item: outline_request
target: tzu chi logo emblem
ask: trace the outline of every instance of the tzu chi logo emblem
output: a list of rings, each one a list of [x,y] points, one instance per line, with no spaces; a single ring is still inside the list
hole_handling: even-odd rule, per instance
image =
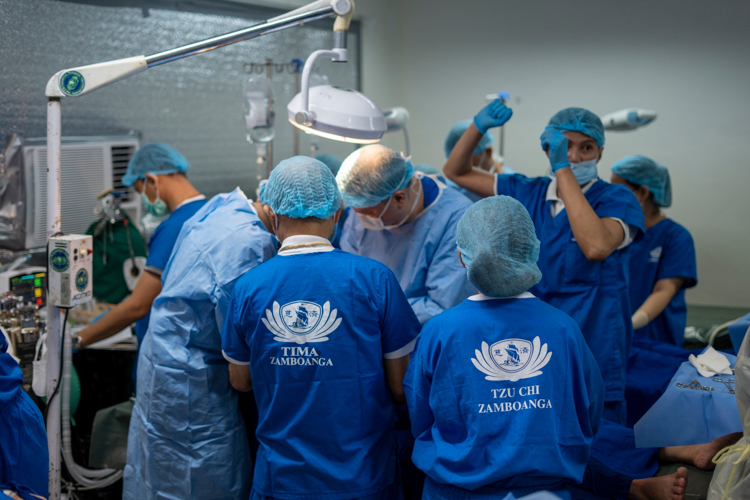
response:
[[[262,319],[263,324],[275,335],[274,340],[280,342],[290,342],[300,344],[328,341],[328,335],[338,328],[343,319],[337,317],[337,308],[331,311],[330,302],[326,302],[322,307],[318,304],[306,301],[294,301],[281,306],[274,300],[273,311],[266,309],[266,317]]]
[[[493,381],[517,381],[523,379],[535,377],[542,374],[541,368],[547,365],[553,353],[548,351],[547,344],[542,345],[538,336],[532,342],[522,339],[508,339],[497,342],[490,346],[486,342],[482,342],[481,350],[475,350],[475,358],[470,359],[477,369],[486,375],[485,379]]]

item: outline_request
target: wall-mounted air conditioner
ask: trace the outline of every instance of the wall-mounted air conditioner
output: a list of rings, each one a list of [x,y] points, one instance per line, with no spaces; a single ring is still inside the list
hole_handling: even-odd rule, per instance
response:
[[[139,139],[131,135],[120,136],[62,137],[61,162],[61,201],[62,233],[84,234],[95,218],[93,210],[97,202],[97,195],[109,187],[124,193],[122,206],[136,225],[140,226],[141,200],[136,190],[123,186],[122,181],[129,161],[139,147]],[[25,225],[26,248],[44,247],[47,242],[47,157],[46,138],[23,140],[24,185],[26,202]]]

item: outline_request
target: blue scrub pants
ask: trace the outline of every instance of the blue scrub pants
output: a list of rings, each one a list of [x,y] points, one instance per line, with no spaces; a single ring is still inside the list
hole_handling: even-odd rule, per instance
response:
[[[423,500],[495,500],[504,498],[507,494],[511,493],[517,498],[531,494],[540,491],[550,491],[559,497],[563,500],[571,500],[571,495],[568,486],[568,481],[564,480],[549,484],[544,484],[522,488],[517,488],[511,489],[489,485],[473,490],[467,490],[456,486],[439,483],[427,476],[424,486]]]
[[[346,500],[403,500],[403,496],[400,482],[397,477],[390,486],[383,490],[373,494],[361,497],[355,497]],[[260,494],[253,489],[253,490],[250,496],[250,500],[276,500],[274,497],[266,496]],[[327,498],[321,494],[320,498]]]
[[[0,486],[26,492],[30,491],[40,496],[48,498],[48,476],[49,458],[46,431],[41,413],[28,395],[20,389],[15,396],[6,404],[0,403]]]

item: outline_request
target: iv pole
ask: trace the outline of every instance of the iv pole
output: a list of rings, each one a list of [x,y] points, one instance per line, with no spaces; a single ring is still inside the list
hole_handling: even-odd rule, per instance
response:
[[[343,57],[338,61],[346,61],[346,36],[354,9],[354,0],[317,0],[307,5],[250,27],[147,56],[139,56],[58,71],[48,82],[45,93],[47,97],[47,228],[48,239],[61,231],[61,97],[77,97],[159,65],[233,44],[333,16],[337,16],[334,26],[334,49],[338,49]],[[59,500],[61,492],[61,459],[60,446],[61,438],[60,391],[56,396],[48,401],[47,424],[49,455],[49,500]],[[61,338],[61,312],[59,308],[49,306],[47,312],[47,340],[48,352],[47,375],[47,394],[52,394],[59,382]],[[97,477],[102,477],[106,472],[101,470]]]

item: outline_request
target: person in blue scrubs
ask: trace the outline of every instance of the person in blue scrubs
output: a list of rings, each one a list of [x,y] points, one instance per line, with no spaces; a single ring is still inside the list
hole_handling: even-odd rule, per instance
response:
[[[9,346],[4,334],[0,331],[0,491],[6,488],[17,492],[27,499],[32,494],[46,498],[48,494],[48,477],[49,459],[46,430],[42,416],[38,408],[21,387],[23,376],[19,365],[7,351]]]
[[[687,308],[685,300],[685,290],[697,285],[696,255],[693,240],[688,230],[662,213],[660,209],[670,207],[672,201],[671,184],[668,169],[651,159],[640,155],[632,155],[618,160],[612,167],[611,183],[624,185],[632,191],[640,203],[645,219],[645,235],[643,239],[633,244],[629,250],[630,274],[630,299],[633,327],[638,336],[669,343],[682,347],[687,316]]]
[[[511,110],[497,100],[481,110],[454,148],[443,170],[446,176],[461,186],[485,197],[499,194],[513,196],[529,210],[541,245],[539,265],[544,278],[530,291],[536,296],[571,316],[578,324],[599,365],[606,388],[603,418],[622,424],[626,422],[625,385],[626,365],[633,332],[630,313],[626,247],[641,237],[644,229],[643,213],[634,195],[625,187],[607,183],[597,177],[597,162],[601,159],[605,140],[602,122],[594,113],[581,108],[565,108],[552,117],[541,137],[541,145],[549,160],[549,176],[530,178],[519,175],[494,175],[472,166],[470,159],[475,148],[489,128],[503,125],[513,115]]]
[[[334,249],[328,240],[341,213],[342,199],[334,178],[325,165],[309,157],[295,157],[281,162],[271,174],[261,196],[275,235],[282,243],[277,256],[243,275],[234,289],[222,336],[222,348],[229,365],[230,382],[237,390],[254,392],[259,412],[257,435],[260,445],[254,472],[252,499],[336,499],[399,500],[401,487],[396,479],[396,449],[392,400],[404,402],[402,381],[420,325],[391,270],[376,261]]]
[[[135,332],[140,346],[148,328],[150,310],[156,297],[162,291],[162,274],[171,255],[183,224],[205,205],[206,197],[198,192],[185,175],[190,167],[188,160],[174,148],[162,143],[149,143],[139,149],[131,159],[122,183],[140,193],[146,210],[154,216],[170,215],[157,228],[149,239],[146,266],[131,295],[94,323],[78,333],[80,344],[74,347],[82,348],[116,334],[136,322]]]
[[[266,228],[271,224],[258,203],[252,203],[239,188],[233,191],[215,196],[184,224],[175,244],[175,249],[164,270],[162,290],[154,302],[150,322],[139,353],[136,399],[129,427],[127,461],[124,473],[123,498],[127,500],[160,499],[194,499],[219,498],[247,499],[250,493],[251,461],[245,427],[239,412],[237,394],[231,387],[225,361],[221,352],[221,329],[225,318],[229,313],[229,299],[237,281],[244,273],[274,256],[277,242]]]
[[[400,285],[420,322],[424,323],[437,314],[458,304],[474,292],[456,255],[454,245],[456,224],[471,202],[459,193],[447,187],[435,177],[426,176],[419,172],[415,173],[411,162],[388,148],[378,145],[371,145],[359,149],[346,158],[336,178],[345,204],[357,214],[348,218],[341,234],[341,249],[354,254],[372,258],[388,266],[396,275]]]
[[[515,174],[516,172],[511,168],[504,165],[504,159],[499,156],[493,156],[492,144],[494,139],[489,131],[483,135],[479,143],[474,150],[471,159],[472,166],[486,171],[492,174]],[[462,120],[453,125],[446,138],[444,144],[444,151],[447,160],[456,144],[466,130],[471,124],[472,120]],[[451,180],[447,180],[446,184],[451,187],[457,190],[473,202],[477,201],[483,197],[458,185]]]
[[[404,383],[415,442],[412,459],[427,475],[423,498],[436,499],[502,498],[510,493],[518,497],[545,489],[563,498],[570,499],[569,484],[581,482],[602,413],[604,385],[596,362],[576,322],[566,314],[535,297],[527,291],[543,277],[537,265],[540,247],[530,215],[521,203],[507,196],[494,196],[479,201],[467,210],[459,222],[455,241],[469,279],[479,293],[427,322],[416,344]]]

